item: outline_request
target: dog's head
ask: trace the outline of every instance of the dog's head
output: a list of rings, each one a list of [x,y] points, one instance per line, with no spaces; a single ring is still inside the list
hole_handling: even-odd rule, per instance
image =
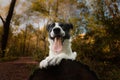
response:
[[[50,24],[47,26],[47,30],[49,33],[49,37],[52,41],[53,39],[53,47],[56,51],[60,51],[62,49],[63,43],[65,39],[70,39],[70,29],[73,29],[73,25],[72,24],[64,23],[55,22],[55,23]]]

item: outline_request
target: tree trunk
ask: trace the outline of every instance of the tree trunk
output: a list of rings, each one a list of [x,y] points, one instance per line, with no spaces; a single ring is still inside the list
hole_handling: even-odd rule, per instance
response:
[[[26,52],[26,45],[27,33],[27,24],[26,26],[24,36],[23,45],[23,49],[22,52],[24,56]]]
[[[17,0],[12,0],[10,6],[8,14],[5,21],[4,20],[3,27],[3,33],[1,42],[2,52],[1,57],[4,57],[6,52],[6,48],[8,40],[9,32],[10,26],[10,22],[12,18],[13,13],[16,1]]]
[[[56,1],[56,5],[55,14],[55,18],[58,18],[58,8],[59,4],[58,6],[58,0]]]

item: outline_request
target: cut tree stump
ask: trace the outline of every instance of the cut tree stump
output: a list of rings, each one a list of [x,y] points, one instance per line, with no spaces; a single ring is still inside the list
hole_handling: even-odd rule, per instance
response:
[[[89,69],[89,67],[79,62],[70,60],[62,60],[60,64],[55,66],[48,66],[47,68],[41,69],[40,68],[35,70],[34,70],[33,74],[29,77],[29,80],[98,80],[98,79],[95,73]]]

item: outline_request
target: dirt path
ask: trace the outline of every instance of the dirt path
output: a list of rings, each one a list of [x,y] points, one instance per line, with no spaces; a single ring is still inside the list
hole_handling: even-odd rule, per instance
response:
[[[8,62],[4,62],[0,63],[0,80],[28,80],[29,77],[32,72],[33,68],[38,65],[38,62],[34,61],[31,57],[21,57],[17,60]]]

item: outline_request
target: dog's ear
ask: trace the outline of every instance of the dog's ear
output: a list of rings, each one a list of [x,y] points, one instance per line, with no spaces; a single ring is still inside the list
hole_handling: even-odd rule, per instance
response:
[[[68,29],[73,29],[73,24],[69,23],[66,25],[70,28]]]
[[[73,29],[73,24],[69,23],[70,29]]]

